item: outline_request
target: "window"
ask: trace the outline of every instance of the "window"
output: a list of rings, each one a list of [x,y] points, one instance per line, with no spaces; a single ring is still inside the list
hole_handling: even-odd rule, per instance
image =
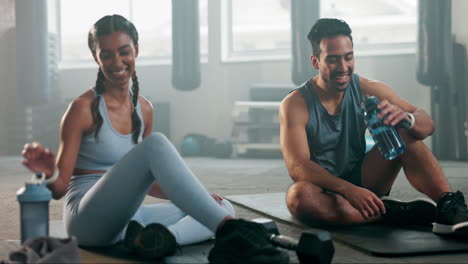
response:
[[[321,17],[335,17],[345,20],[350,26],[353,31],[353,39],[357,52],[365,50],[369,50],[377,52],[384,50],[406,50],[410,49],[415,50],[415,46],[417,33],[417,0],[356,0],[352,1],[342,0],[321,0]]]
[[[134,23],[139,33],[139,43],[140,47],[139,60],[170,60],[172,53],[172,9],[171,0],[101,0],[97,1],[93,0],[83,0],[77,1],[63,0],[59,2],[59,23],[61,43],[62,61],[68,63],[92,62],[92,58],[87,43],[87,35],[91,27],[97,20],[105,15],[112,14],[119,14],[125,17]],[[207,18],[208,0],[199,0],[200,36],[200,47],[202,55],[206,55],[208,48],[208,31]]]
[[[225,10],[226,27],[222,29],[226,31],[226,36],[223,40],[223,58],[235,57],[239,58],[243,57],[260,56],[265,56],[270,58],[276,55],[284,58],[284,55],[289,53],[291,47],[290,14],[290,4],[289,0],[257,0],[253,1],[245,0],[227,0],[223,2]]]
[[[290,58],[291,40],[291,29],[290,4],[292,0],[223,0],[224,24],[225,36],[223,40],[223,59],[228,60]],[[417,0],[320,0],[320,17],[334,17],[343,19],[352,27],[355,50],[358,55],[366,53],[406,52],[415,50],[417,23]]]

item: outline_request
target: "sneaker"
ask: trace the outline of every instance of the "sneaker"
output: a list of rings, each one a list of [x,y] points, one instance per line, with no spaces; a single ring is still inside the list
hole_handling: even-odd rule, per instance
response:
[[[404,202],[397,199],[392,198],[388,197],[384,197],[382,200],[385,206],[386,210],[386,214],[382,216],[381,222],[388,225],[409,226],[413,225],[430,226],[435,221],[436,215],[436,204],[431,200],[423,198],[418,198],[410,201]]]
[[[125,247],[135,252],[143,258],[150,259],[160,258],[164,256],[172,255],[177,250],[177,245],[175,237],[164,225],[158,223],[154,223],[144,227],[137,222],[132,220],[128,225],[124,240]]]
[[[445,193],[442,195],[437,204],[437,214],[435,223],[433,228],[433,232],[437,234],[451,234],[464,236],[468,236],[468,210],[465,201],[463,193],[459,191],[452,193],[454,192]]]
[[[289,263],[289,255],[285,252],[278,249],[269,242],[269,234],[265,228],[260,224],[240,219],[234,219],[232,220],[227,220],[222,227],[216,231],[216,238],[214,247],[209,252],[208,260],[212,263]]]
[[[129,222],[129,223],[126,230],[123,242],[124,247],[130,250],[131,251],[135,251],[135,242],[137,235],[145,228],[138,222],[133,220]]]

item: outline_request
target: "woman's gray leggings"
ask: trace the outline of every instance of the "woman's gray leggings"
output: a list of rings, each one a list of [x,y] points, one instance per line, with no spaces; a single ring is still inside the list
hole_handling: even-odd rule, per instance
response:
[[[104,175],[94,174],[72,176],[65,199],[64,210],[64,220],[67,233],[77,237],[80,245],[89,246],[107,246],[115,243],[122,239],[128,222],[132,219],[136,220],[145,225],[156,222],[166,225],[170,231],[174,234],[179,245],[184,245],[209,239],[223,219],[229,215],[234,215],[234,210],[231,204],[224,199],[221,206],[217,203],[188,168],[174,147],[165,136],[159,133],[154,133],[137,145],[109,170]],[[140,206],[154,181],[158,183],[164,193],[172,203],[166,203]]]

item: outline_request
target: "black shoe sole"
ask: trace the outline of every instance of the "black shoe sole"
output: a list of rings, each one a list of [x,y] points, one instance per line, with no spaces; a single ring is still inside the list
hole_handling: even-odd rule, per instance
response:
[[[391,219],[391,221],[383,221],[384,223],[393,225],[408,226],[418,225],[421,226],[431,226],[435,222],[436,216],[436,205],[433,201],[423,198],[419,198],[412,200],[406,202],[394,199],[385,199],[385,198],[381,200],[386,204],[392,204],[388,207],[398,208],[396,207],[402,207],[411,208],[407,210],[413,214],[411,215],[404,215],[398,219]],[[403,217],[413,217],[412,219],[406,220]]]

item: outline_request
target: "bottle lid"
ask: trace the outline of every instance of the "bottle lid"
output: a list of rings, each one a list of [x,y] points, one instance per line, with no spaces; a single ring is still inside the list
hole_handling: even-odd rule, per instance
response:
[[[33,179],[25,183],[25,186],[21,187],[17,192],[17,198],[19,202],[45,202],[49,201],[52,197],[51,191],[47,188],[43,178],[38,178],[42,176],[42,175],[35,174],[37,175],[33,175]]]
[[[373,96],[367,96],[363,102],[365,110],[366,109],[371,109],[375,107],[379,104],[379,99],[377,97]]]

